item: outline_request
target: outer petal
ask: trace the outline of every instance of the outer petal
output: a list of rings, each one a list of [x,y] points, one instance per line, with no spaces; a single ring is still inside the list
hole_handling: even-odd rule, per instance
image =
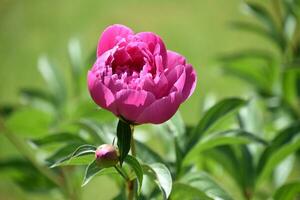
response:
[[[166,66],[167,62],[167,51],[165,45],[162,40],[159,36],[151,32],[141,32],[136,34],[140,39],[142,41],[148,44],[149,51],[150,50],[153,54],[154,55],[161,55],[162,57],[162,62],[163,66]]]
[[[137,117],[136,123],[141,124],[146,123],[150,123],[159,124],[164,122],[168,120],[175,114],[178,109],[181,102],[181,95],[178,93],[174,92],[172,93],[171,93],[167,96],[157,100],[144,110],[138,118]]]
[[[175,52],[168,50],[167,53],[168,58],[168,62],[167,64],[168,68],[173,68],[177,66],[178,65],[186,65],[186,61],[185,57],[184,57],[181,55]]]
[[[116,94],[116,104],[118,115],[120,115],[125,118],[125,119],[130,121],[135,122],[137,117],[144,111],[144,109],[155,101],[155,97],[150,93],[143,90],[138,90],[140,91],[129,89],[125,89],[120,91]]]
[[[96,104],[103,108],[112,111],[114,114],[115,112],[114,104],[115,98],[112,92],[103,84],[102,84],[100,80],[98,80],[94,73],[91,70],[90,72],[89,70],[87,79],[88,81],[88,88],[91,95],[91,96]]]
[[[106,51],[114,47],[121,38],[126,38],[130,35],[132,35],[134,34],[132,30],[129,28],[123,25],[117,24],[113,25],[112,25],[106,28],[102,34],[98,43],[97,52],[97,57],[98,57],[104,53]]]
[[[187,64],[185,69],[186,73],[185,85],[184,86],[182,94],[183,101],[190,97],[193,93],[195,89],[197,81],[197,78],[195,70],[191,67],[193,66],[189,64]]]

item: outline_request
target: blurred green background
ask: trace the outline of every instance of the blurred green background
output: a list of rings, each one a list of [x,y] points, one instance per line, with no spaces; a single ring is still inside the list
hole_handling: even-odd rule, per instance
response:
[[[247,93],[247,86],[237,79],[223,75],[215,58],[222,54],[253,46],[272,50],[272,45],[259,37],[245,32],[239,32],[232,30],[229,26],[230,21],[239,19],[249,21],[240,11],[241,2],[237,0],[191,0],[187,1],[171,0],[153,0],[149,1],[133,0],[118,0],[114,1],[92,0],[0,0],[0,81],[0,104],[18,102],[18,92],[20,88],[43,88],[45,84],[37,69],[37,60],[40,55],[46,54],[53,60],[60,70],[65,72],[69,70],[69,65],[67,53],[67,44],[71,38],[78,38],[81,43],[84,57],[89,57],[95,50],[99,36],[106,26],[116,23],[120,23],[129,26],[136,32],[145,31],[155,32],[161,36],[169,49],[176,51],[186,56],[187,60],[196,68],[198,75],[198,82],[196,91],[190,99],[180,107],[185,122],[192,124],[197,121],[205,97],[214,96],[218,99],[227,96],[241,96]],[[96,179],[83,189],[84,199],[109,199],[116,194],[112,188],[110,180],[104,177]],[[46,196],[25,196],[22,190],[10,182],[0,180],[0,199],[46,199]],[[1,151],[0,157],[5,157],[14,150],[6,140],[1,135],[0,146]],[[101,188],[101,191],[107,191],[107,194],[99,194],[96,188]]]

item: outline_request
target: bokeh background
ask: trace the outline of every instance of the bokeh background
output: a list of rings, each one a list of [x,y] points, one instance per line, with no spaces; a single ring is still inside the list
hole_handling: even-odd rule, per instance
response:
[[[246,84],[235,78],[224,75],[216,59],[220,55],[241,49],[254,47],[276,51],[269,42],[257,36],[244,32],[233,30],[230,26],[230,22],[237,19],[249,21],[242,12],[241,1],[237,0],[190,0],[186,1],[172,0],[125,0],[106,1],[99,0],[0,0],[0,104],[13,104],[18,102],[18,91],[22,88],[41,88],[46,87],[37,68],[37,61],[40,55],[48,55],[62,72],[68,77],[69,64],[67,52],[67,45],[71,38],[78,38],[81,44],[84,57],[88,58],[95,50],[100,33],[109,25],[117,23],[127,25],[137,32],[144,31],[151,31],[160,35],[165,42],[167,48],[178,52],[186,56],[187,60],[196,68],[198,76],[198,82],[196,91],[193,95],[180,109],[184,120],[189,124],[194,124],[198,119],[205,98],[214,98],[218,99],[228,96],[242,96],[249,91]],[[83,199],[109,199],[115,195],[114,186],[108,178],[100,176],[83,189]],[[26,194],[12,182],[0,175],[0,199],[6,200],[13,199],[50,199],[47,195],[35,194],[30,195]],[[4,137],[0,134],[0,160],[17,152]],[[98,194],[97,188],[107,192]]]

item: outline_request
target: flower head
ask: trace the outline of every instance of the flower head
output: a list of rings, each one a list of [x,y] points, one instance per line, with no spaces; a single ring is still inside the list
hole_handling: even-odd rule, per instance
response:
[[[179,107],[194,91],[196,84],[196,74],[191,65],[187,63],[185,58],[177,53],[166,49],[165,45],[159,36],[151,32],[141,32],[136,34],[128,27],[121,25],[111,25],[103,32],[98,44],[97,54],[97,58],[92,68],[88,73],[88,87],[93,100],[101,107],[110,111],[119,117],[121,117],[135,124],[152,123],[157,124],[165,122],[173,116]]]

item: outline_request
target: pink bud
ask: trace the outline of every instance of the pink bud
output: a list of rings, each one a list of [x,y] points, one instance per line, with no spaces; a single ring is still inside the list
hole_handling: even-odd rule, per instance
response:
[[[112,145],[108,144],[104,144],[100,146],[99,146],[96,151],[95,153],[96,159],[97,164],[99,167],[106,168],[114,166],[118,163],[119,159],[118,160],[119,154],[119,153],[116,147]]]

